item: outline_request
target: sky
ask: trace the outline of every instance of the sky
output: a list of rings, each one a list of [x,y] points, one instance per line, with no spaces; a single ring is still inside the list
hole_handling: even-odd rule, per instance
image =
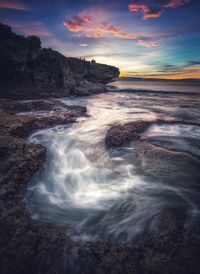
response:
[[[40,37],[44,47],[51,48],[60,52],[66,56],[84,58],[88,60],[96,59],[96,62],[117,66],[121,72],[121,76],[132,77],[157,78],[169,79],[200,78],[200,0],[47,0],[36,0],[32,1],[28,0],[0,0],[0,22],[10,25],[15,32],[27,36],[32,35],[36,35]]]

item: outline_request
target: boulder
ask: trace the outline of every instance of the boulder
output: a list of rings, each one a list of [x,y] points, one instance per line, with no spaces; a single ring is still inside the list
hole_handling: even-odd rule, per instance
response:
[[[121,146],[125,145],[131,141],[135,139],[139,139],[140,138],[140,134],[146,130],[149,126],[151,123],[152,122],[144,121],[136,121],[134,122],[130,122],[123,125],[117,125],[110,128],[106,134],[105,143],[107,149],[120,147]]]

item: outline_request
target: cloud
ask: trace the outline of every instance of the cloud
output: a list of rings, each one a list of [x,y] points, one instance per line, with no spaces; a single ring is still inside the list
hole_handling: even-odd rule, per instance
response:
[[[160,42],[156,41],[152,41],[138,40],[137,43],[137,45],[143,46],[144,47],[151,48],[160,46]]]
[[[165,9],[170,8],[176,8],[180,6],[190,2],[192,0],[154,0],[150,1],[146,0],[133,0],[133,1],[128,7],[131,12],[141,12],[143,15],[143,19],[146,19],[158,17],[163,13]]]
[[[146,19],[154,17],[159,17],[161,14],[163,10],[161,9],[163,8],[150,8],[149,4],[139,4],[135,3],[137,4],[130,4],[128,7],[131,12],[136,12],[141,11],[143,14],[143,18]]]
[[[141,46],[151,48],[160,46],[160,42],[155,41],[145,40],[145,36],[134,33],[125,32],[121,27],[114,25],[108,22],[108,16],[104,11],[91,9],[90,10],[86,10],[74,15],[64,22],[64,26],[71,32],[80,37],[92,38],[97,39],[105,37],[116,37],[121,39],[132,40],[136,40],[137,44]]]
[[[82,43],[78,46],[83,47],[87,47],[89,45],[85,43]]]
[[[167,64],[159,64],[155,66],[157,67],[156,71],[144,74],[142,74],[136,76],[143,77],[152,78],[171,79],[175,79],[194,78],[199,78],[200,80],[200,62],[199,60],[195,61],[191,60],[186,62],[181,65]]]
[[[103,35],[107,33],[108,34],[112,34],[114,36],[124,39],[136,39],[137,37],[137,35],[132,33],[125,33],[122,28],[113,26],[112,24],[106,23],[102,23],[99,29],[100,29],[100,30]]]
[[[200,60],[196,60],[198,61],[188,61],[186,65],[189,66],[193,66],[200,65]]]
[[[176,70],[170,71],[161,71],[163,72],[156,71],[152,73],[147,73],[143,74],[132,72],[126,72],[126,76],[133,77],[149,78],[166,79],[180,80],[181,79],[200,79],[200,66],[196,66],[198,67],[188,68],[181,68]]]
[[[117,37],[123,39],[128,39],[132,40],[137,38],[137,34],[125,32],[122,28],[114,26],[114,25],[107,22],[103,20],[102,16],[98,16],[102,13],[97,10],[88,10],[78,13],[79,14],[73,16],[68,20],[64,22],[64,26],[71,32],[76,33],[80,36],[80,35],[88,38],[99,38],[111,36]]]
[[[78,14],[73,16],[72,19],[64,22],[64,26],[68,28],[71,32],[77,32],[84,31],[84,30],[91,22],[92,21],[90,12],[87,12],[83,11]]]
[[[185,67],[174,69],[170,71],[164,71],[160,73],[160,72],[151,73],[145,76],[148,78],[153,78],[170,79],[175,79],[173,80],[180,79],[184,79],[193,78],[200,79],[200,66],[195,66],[197,67],[189,67],[185,68]]]
[[[25,5],[23,3],[10,1],[0,0],[0,8],[9,9],[11,9],[23,11],[29,11],[29,8]]]
[[[200,60],[194,61],[195,60],[191,60],[181,65],[166,64],[162,65],[158,65],[159,71],[160,72],[174,72],[178,70],[188,69],[188,68],[192,69],[191,68],[195,69],[195,67],[199,67],[200,65]]]
[[[166,1],[167,3],[165,5],[166,8],[175,8],[184,4],[188,2],[190,2],[190,0],[170,0]]]

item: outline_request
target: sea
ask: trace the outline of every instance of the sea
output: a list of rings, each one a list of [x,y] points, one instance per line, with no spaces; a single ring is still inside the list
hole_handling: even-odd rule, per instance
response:
[[[30,142],[42,144],[47,148],[47,160],[40,173],[36,175],[29,185],[26,196],[27,207],[34,221],[53,225],[62,228],[74,241],[85,242],[105,242],[128,245],[141,240],[146,234],[159,235],[175,227],[179,227],[187,233],[192,232],[199,236],[200,214],[200,81],[165,81],[120,79],[108,85],[109,92],[83,97],[62,98],[58,99],[67,105],[79,105],[87,107],[88,113],[87,117],[81,117],[73,124],[46,129],[35,132],[29,138]],[[141,134],[140,139],[134,140],[120,148],[106,150],[105,145],[106,133],[112,126],[141,120],[146,121],[151,121],[149,128]]]

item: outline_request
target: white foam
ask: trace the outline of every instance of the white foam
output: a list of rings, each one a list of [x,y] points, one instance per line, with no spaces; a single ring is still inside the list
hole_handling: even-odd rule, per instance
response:
[[[175,125],[177,124],[170,125],[166,124],[160,125],[155,125],[157,124],[153,125],[145,132],[145,136],[151,137],[156,136],[160,136],[179,137],[186,137],[196,139],[200,139],[200,127],[191,125]]]
[[[114,94],[103,94],[92,98],[87,102],[87,99],[78,99],[78,104],[84,105],[87,103],[88,112],[92,116],[85,118],[80,118],[79,123],[68,126],[60,126],[53,128],[36,132],[29,138],[33,142],[40,143],[47,147],[48,151],[48,162],[43,173],[36,177],[34,186],[29,189],[29,193],[32,198],[31,200],[33,213],[38,218],[53,222],[60,226],[65,226],[75,230],[79,237],[83,239],[98,239],[102,234],[106,237],[110,237],[118,238],[122,233],[126,233],[126,239],[130,239],[134,235],[141,232],[149,221],[156,219],[159,215],[162,209],[166,206],[165,202],[155,195],[150,195],[152,190],[157,194],[157,187],[161,191],[167,191],[177,196],[186,203],[196,212],[196,208],[186,196],[181,191],[177,191],[176,187],[169,189],[164,185],[162,190],[160,185],[152,184],[143,177],[136,174],[136,167],[128,162],[118,153],[111,159],[104,147],[104,139],[106,132],[111,125],[122,121],[126,122],[139,119],[150,120],[157,118],[155,113],[150,110],[144,113],[132,115],[130,112],[131,107],[139,111],[143,109],[138,106],[139,102],[128,101],[126,96],[122,95],[121,101],[127,100],[129,107],[119,105],[119,97],[112,96]],[[199,128],[192,126],[170,125],[154,125],[143,135],[147,137],[163,136],[186,137],[196,138],[200,136]],[[133,153],[135,148],[126,148],[126,153]],[[69,100],[62,99],[62,101],[69,104]],[[71,104],[75,104],[72,99]],[[142,166],[143,159],[140,160]],[[131,224],[134,228],[130,229]]]

